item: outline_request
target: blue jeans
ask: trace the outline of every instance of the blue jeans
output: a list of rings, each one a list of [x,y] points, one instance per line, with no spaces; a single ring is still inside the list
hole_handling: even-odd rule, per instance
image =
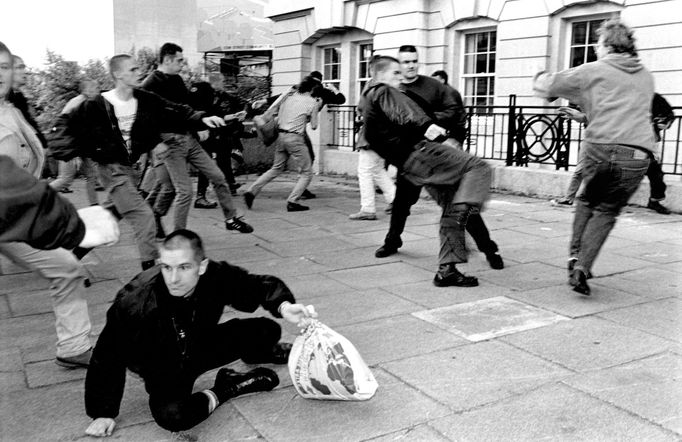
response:
[[[273,166],[256,180],[251,186],[248,191],[255,195],[257,195],[265,185],[281,174],[287,168],[287,163],[290,157],[295,161],[296,166],[300,171],[299,178],[292,191],[287,199],[288,202],[297,202],[309,184],[312,179],[312,171],[310,155],[303,135],[281,132],[275,142],[275,154]]]
[[[490,166],[483,160],[460,150],[436,142],[420,142],[401,169],[402,177],[414,186],[424,186],[429,193],[443,210],[440,222],[440,243],[439,264],[466,263],[468,255],[466,248],[464,233],[470,216],[481,223],[479,212],[489,195],[492,175]]]
[[[188,134],[162,133],[162,141],[169,146],[168,156],[164,160],[166,170],[176,194],[175,205],[174,230],[186,228],[187,221],[193,194],[192,182],[188,170],[188,164],[193,165],[200,173],[205,175],[212,184],[225,218],[229,219],[234,217],[237,213],[225,177],[214,161],[210,157],[195,138]],[[153,211],[158,214],[166,214],[169,204],[168,199],[159,197]],[[156,167],[157,179],[160,179],[159,172],[160,167]],[[161,207],[158,202],[162,202]]]
[[[578,259],[574,268],[583,270],[589,276],[595,260],[608,235],[615,224],[616,218],[636,190],[647,171],[649,160],[646,153],[627,146],[617,145],[585,143],[582,165],[583,188],[576,200],[577,203],[570,246],[570,256]]]

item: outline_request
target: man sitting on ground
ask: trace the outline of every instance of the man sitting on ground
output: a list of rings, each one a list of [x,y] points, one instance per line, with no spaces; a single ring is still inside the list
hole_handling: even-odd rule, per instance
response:
[[[290,289],[275,276],[249,274],[245,269],[206,258],[201,239],[192,231],[181,229],[169,234],[160,247],[159,265],[139,274],[119,292],[107,315],[107,322],[97,342],[85,382],[85,404],[87,414],[94,419],[86,430],[87,435],[108,436],[113,432],[124,389],[126,368],[140,375],[144,380],[152,416],[161,427],[170,431],[182,431],[193,427],[204,420],[221,404],[233,397],[251,392],[272,390],[279,382],[276,372],[260,366],[246,373],[239,373],[227,368],[219,369],[213,388],[192,393],[193,384],[202,373],[240,359],[248,364],[274,363],[286,365],[291,345],[279,342],[281,335],[281,325],[268,318],[233,319],[219,324],[225,305],[241,311],[254,312],[260,305],[276,317],[281,317],[294,324],[300,324],[307,318],[316,316],[312,307],[296,304]]]

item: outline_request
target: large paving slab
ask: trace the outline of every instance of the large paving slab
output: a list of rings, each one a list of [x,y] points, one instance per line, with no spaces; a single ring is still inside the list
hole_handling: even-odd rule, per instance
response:
[[[572,372],[534,356],[499,342],[481,342],[382,364],[385,369],[410,385],[448,405],[454,412],[472,409],[532,390],[543,384],[555,382],[569,376]]]
[[[546,326],[562,321],[570,320],[569,318],[505,297],[494,297],[477,301],[469,302],[430,310],[415,312],[413,316],[433,324],[472,342],[476,342],[493,339],[497,337]]]
[[[596,286],[591,282],[596,280],[591,280],[590,285],[593,289],[594,295],[588,297],[577,294],[568,284],[564,284],[525,291],[515,291],[509,294],[510,297],[529,304],[556,312],[564,316],[577,317],[591,315],[601,312],[648,301],[648,299],[613,289],[608,286]]]
[[[404,284],[388,285],[383,287],[384,290],[427,308],[434,308],[475,301],[498,296],[509,296],[513,291],[512,289],[485,282],[480,283],[478,287],[437,287],[430,283],[418,282]]]
[[[682,299],[678,298],[668,298],[649,302],[642,304],[601,313],[599,316],[619,324],[623,325],[658,336],[682,343],[682,321],[679,320],[682,313]]]
[[[401,262],[381,264],[370,266],[328,272],[327,276],[355,288],[360,289],[379,287],[390,284],[399,284],[422,280],[425,281],[433,279],[433,273],[427,271]]]
[[[652,421],[682,436],[682,379],[682,356],[671,353],[666,353],[614,367],[569,378],[564,382],[618,407],[636,414],[647,420]]]
[[[505,286],[520,290],[530,290],[538,288],[558,285],[566,282],[566,273],[550,265],[545,264],[541,262],[529,262],[531,263],[522,264],[500,270],[490,270],[482,272],[477,275],[480,279],[488,281],[500,286]]]
[[[429,424],[451,440],[458,441],[536,441],[540,440],[557,441],[674,441],[678,440],[674,434],[656,425],[645,421],[624,411],[563,385],[547,385],[528,394],[508,399],[497,404],[472,411],[447,417]]]
[[[595,317],[586,317],[557,323],[550,327],[545,327],[502,337],[500,339],[534,354],[574,370],[583,372],[617,365],[666,351],[671,345],[670,341]]]
[[[409,313],[420,310],[420,306],[380,289],[375,288],[361,291],[354,291],[316,298],[310,301],[315,307],[321,321],[330,326],[351,324]]]
[[[447,332],[431,324],[408,315],[402,315],[385,318],[381,318],[345,326],[338,327],[336,330],[352,342],[360,352],[365,362],[370,365],[387,362],[432,352],[461,345],[467,345],[469,341]]]
[[[392,376],[380,370],[373,370],[379,386],[376,395],[370,400],[362,402],[322,401],[303,399],[291,388],[276,390],[271,393],[240,398],[234,401],[234,405],[265,438],[272,441],[355,441],[368,439],[411,427],[450,414],[448,409]]]

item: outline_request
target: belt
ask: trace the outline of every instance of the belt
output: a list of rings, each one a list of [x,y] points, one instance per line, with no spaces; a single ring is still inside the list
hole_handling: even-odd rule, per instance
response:
[[[293,131],[291,131],[283,129],[279,128],[281,129],[278,129],[278,132],[285,133],[300,135],[302,136],[302,133],[297,132]]]

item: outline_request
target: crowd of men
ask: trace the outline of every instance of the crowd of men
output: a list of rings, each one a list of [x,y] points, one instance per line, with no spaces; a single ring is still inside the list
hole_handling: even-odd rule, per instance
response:
[[[212,388],[192,393],[197,376],[238,359],[250,364],[286,364],[291,345],[280,342],[281,326],[270,318],[235,319],[219,324],[225,306],[250,313],[263,306],[271,315],[301,326],[315,316],[314,307],[298,304],[286,284],[275,276],[251,274],[242,268],[207,258],[200,236],[186,228],[194,189],[187,166],[195,166],[202,178],[194,208],[221,208],[226,229],[248,234],[254,229],[239,215],[233,199],[238,187],[232,172],[231,148],[242,135],[243,103],[226,101],[217,76],[188,90],[179,74],[185,63],[181,47],[169,42],[161,47],[158,67],[141,83],[137,61],[128,54],[113,55],[108,64],[115,88],[98,94],[93,83],[83,82],[80,95],[66,106],[47,142],[38,128],[14,79],[22,80],[23,62],[0,42],[0,253],[49,280],[57,323],[57,363],[69,368],[88,367],[85,385],[85,412],[93,419],[85,433],[102,437],[114,432],[128,369],[143,377],[154,421],[169,431],[187,430],[208,417],[219,405],[240,394],[273,389],[279,381],[275,372],[263,366],[244,373],[221,367]],[[372,80],[363,89],[358,107],[362,120],[358,169],[362,207],[350,220],[376,220],[375,184],[383,191],[391,221],[383,245],[374,253],[379,259],[397,253],[409,214],[423,187],[441,208],[439,264],[433,282],[438,287],[469,287],[479,285],[476,277],[462,274],[456,267],[469,259],[464,232],[469,232],[493,269],[502,269],[505,265],[481,215],[491,190],[491,166],[462,149],[466,136],[466,115],[460,94],[447,84],[447,74],[440,70],[431,77],[418,74],[418,55],[415,46],[401,46],[396,57],[378,54],[371,61]],[[579,106],[588,122],[580,162],[580,180],[568,262],[568,281],[574,291],[588,296],[592,266],[617,217],[658,153],[649,115],[654,92],[651,74],[639,63],[631,30],[618,20],[609,20],[599,28],[598,61],[553,74],[539,73],[533,82],[537,95],[547,98],[564,97]],[[274,166],[256,180],[242,196],[249,210],[263,187],[284,170],[291,159],[299,177],[286,202],[286,211],[298,212],[310,209],[300,203],[312,178],[313,152],[305,128],[316,126],[317,115],[324,105],[346,101],[337,90],[323,86],[320,72],[313,72],[284,94],[270,101],[268,111],[279,115]],[[78,258],[94,247],[112,244],[118,238],[117,221],[122,219],[132,225],[143,271],[118,291],[94,350],[88,340],[91,327],[85,299],[86,274]],[[106,201],[78,211],[59,195],[73,178],[75,157],[87,164],[93,195],[98,181],[106,191]],[[60,162],[58,179],[49,185],[41,179],[46,150]],[[163,218],[175,204],[172,233],[165,235]],[[218,204],[206,200],[208,181],[213,185]],[[387,174],[387,165],[397,170],[395,181]]]

